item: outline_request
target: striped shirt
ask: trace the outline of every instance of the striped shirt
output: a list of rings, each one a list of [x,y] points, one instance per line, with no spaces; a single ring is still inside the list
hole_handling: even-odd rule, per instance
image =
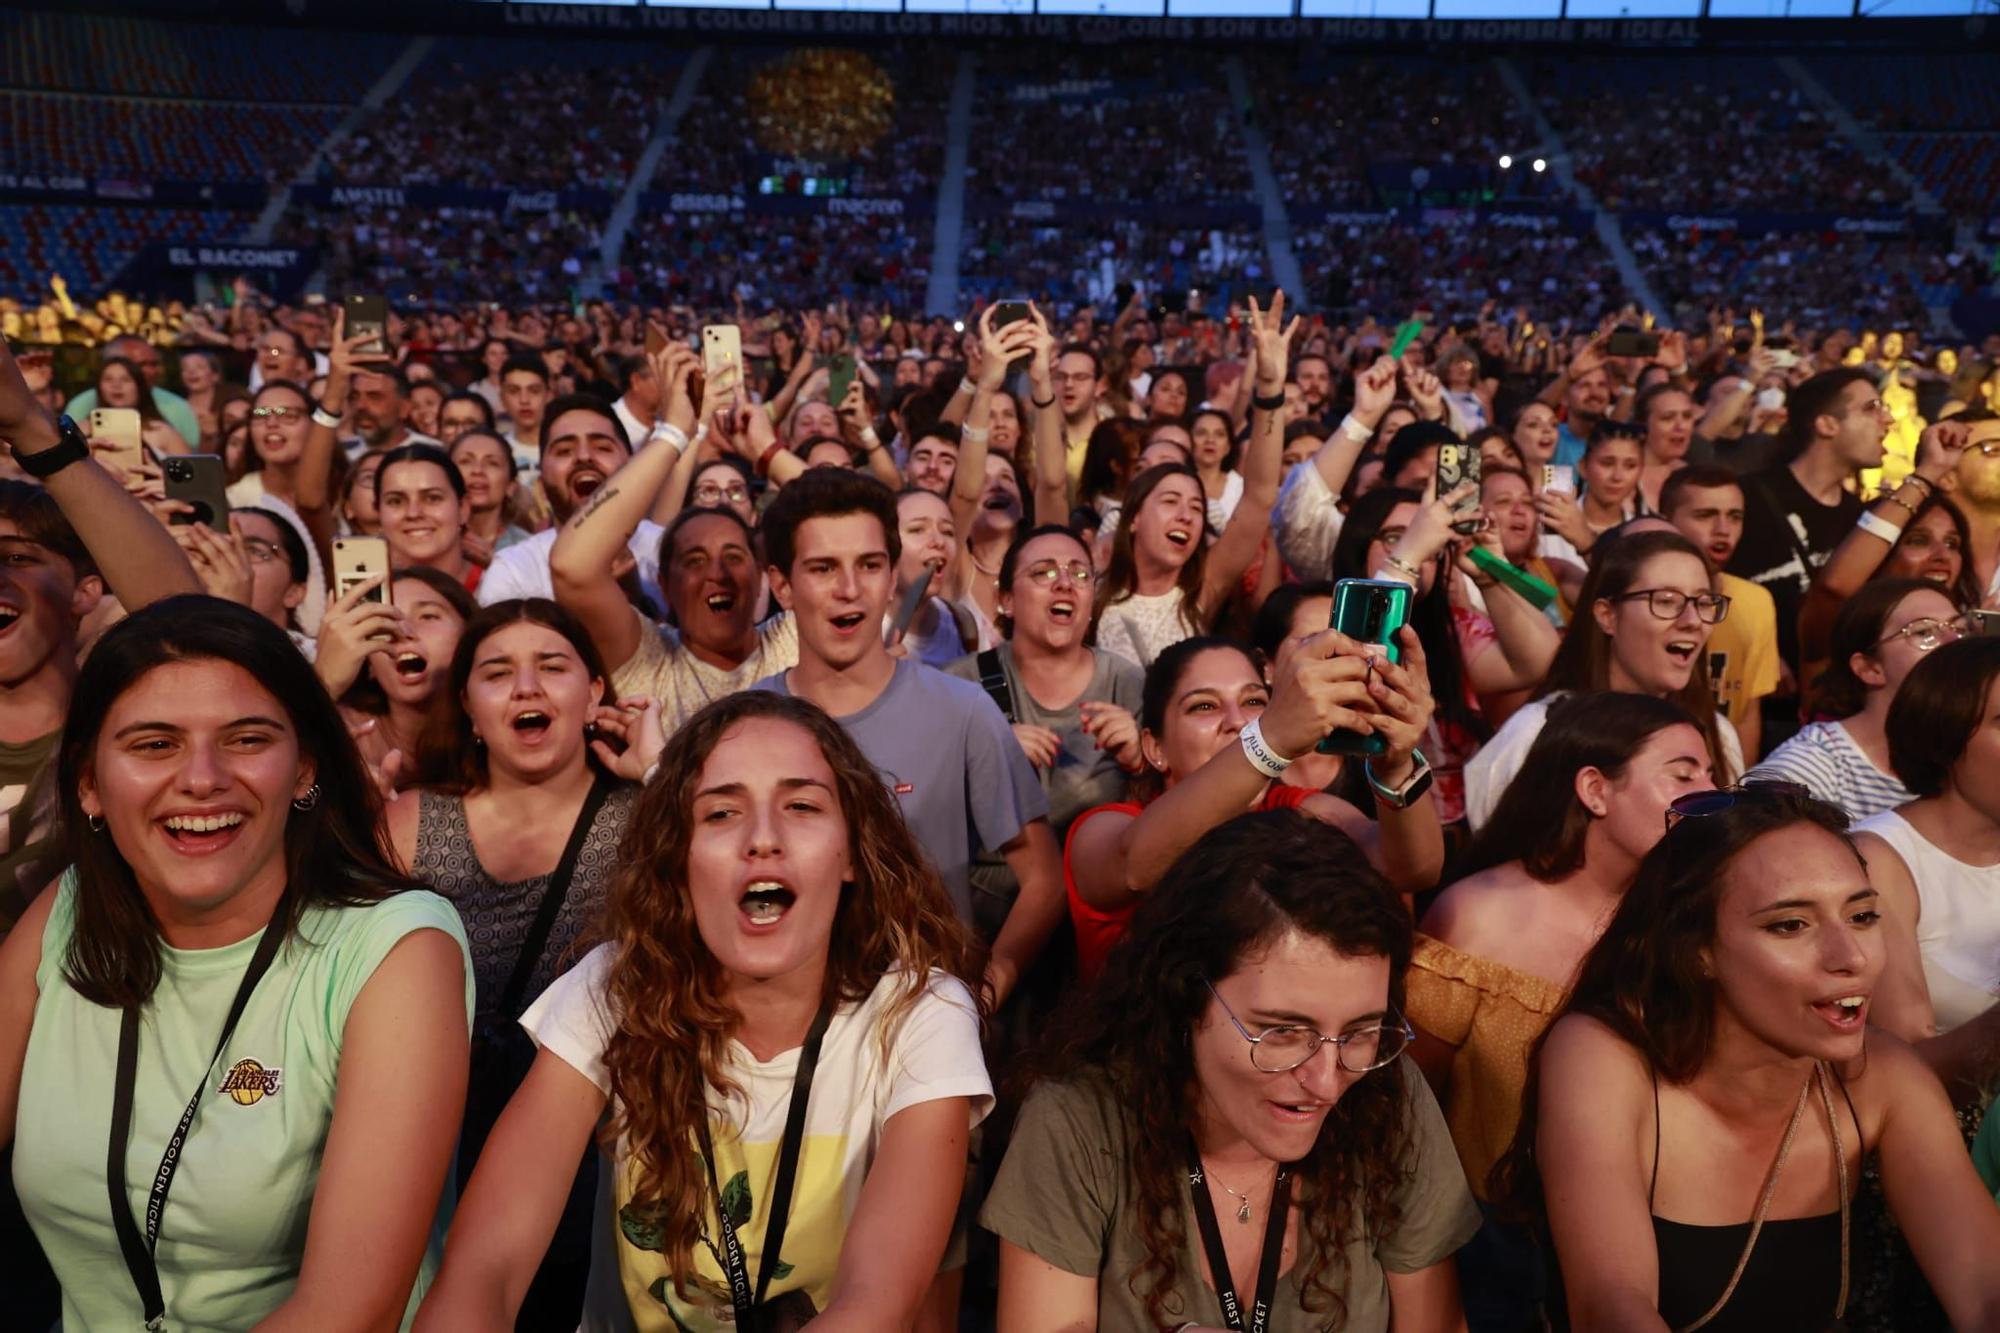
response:
[[[1807,787],[1813,796],[1840,806],[1856,822],[1917,799],[1895,776],[1883,772],[1867,756],[1838,721],[1811,723],[1777,748],[1746,775],[1746,781],[1777,780],[1797,782]]]

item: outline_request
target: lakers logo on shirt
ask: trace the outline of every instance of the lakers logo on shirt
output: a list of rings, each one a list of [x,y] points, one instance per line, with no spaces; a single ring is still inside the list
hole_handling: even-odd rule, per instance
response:
[[[253,1105],[266,1096],[275,1096],[280,1090],[281,1069],[276,1067],[267,1069],[254,1059],[245,1057],[231,1066],[218,1090],[241,1106]]]

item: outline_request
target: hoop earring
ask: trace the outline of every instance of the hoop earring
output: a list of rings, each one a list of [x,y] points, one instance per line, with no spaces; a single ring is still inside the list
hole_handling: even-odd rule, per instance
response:
[[[315,808],[319,802],[321,795],[321,789],[319,784],[315,781],[303,795],[295,799],[291,804],[294,809],[301,812],[306,812]]]
[[[92,833],[103,833],[106,828],[106,821],[102,815],[86,815],[86,822],[89,829]]]

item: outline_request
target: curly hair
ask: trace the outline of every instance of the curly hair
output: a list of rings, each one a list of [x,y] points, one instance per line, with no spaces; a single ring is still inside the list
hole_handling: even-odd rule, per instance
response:
[[[1099,1076],[1109,1079],[1129,1120],[1127,1174],[1147,1258],[1123,1278],[1145,1302],[1155,1327],[1175,1323],[1167,1308],[1187,1234],[1181,1204],[1187,1150],[1199,1089],[1191,1036],[1213,1000],[1207,983],[1228,977],[1281,934],[1294,930],[1327,943],[1344,957],[1386,957],[1391,965],[1389,1010],[1399,1014],[1414,935],[1406,910],[1349,837],[1329,824],[1290,810],[1243,814],[1210,831],[1182,856],[1141,903],[1096,984],[1080,997],[1035,1063],[1038,1076],[1059,1079]],[[1336,1327],[1346,1318],[1338,1271],[1353,1217],[1371,1237],[1393,1229],[1401,1219],[1392,1194],[1405,1177],[1411,1141],[1407,1084],[1393,1066],[1350,1086],[1330,1113],[1310,1154],[1295,1165],[1303,1210],[1300,1280],[1307,1307]]]
[[[699,933],[688,882],[693,803],[708,756],[733,728],[755,718],[789,723],[811,735],[833,772],[837,797],[847,827],[854,880],[843,886],[832,928],[824,985],[838,1003],[859,1003],[891,970],[901,970],[899,990],[885,1009],[878,1034],[886,1058],[895,1032],[936,971],[956,976],[978,992],[969,934],[952,909],[942,881],[915,841],[876,769],[844,729],[809,702],[766,692],[746,690],[708,705],[674,733],[661,757],[658,774],[637,799],[622,844],[608,915],[608,935],[615,951],[605,995],[616,1025],[604,1055],[614,1110],[605,1142],[623,1141],[636,1169],[631,1204],[660,1226],[666,1263],[681,1288],[699,1238],[707,1179],[691,1128],[707,1116],[710,1087],[732,1096],[740,1091],[726,1072],[740,1016],[725,999],[727,976]]]

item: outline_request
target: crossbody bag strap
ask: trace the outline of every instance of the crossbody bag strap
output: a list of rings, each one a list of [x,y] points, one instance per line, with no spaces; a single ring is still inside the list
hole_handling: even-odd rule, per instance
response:
[[[510,1021],[519,1017],[526,988],[567,895],[583,845],[610,791],[610,782],[601,775],[594,779],[557,864],[549,879],[536,913],[497,1005],[497,1012]]]
[[[980,676],[979,683],[1010,724],[1018,723],[1012,691],[997,648],[989,648],[978,653],[974,661]]]

